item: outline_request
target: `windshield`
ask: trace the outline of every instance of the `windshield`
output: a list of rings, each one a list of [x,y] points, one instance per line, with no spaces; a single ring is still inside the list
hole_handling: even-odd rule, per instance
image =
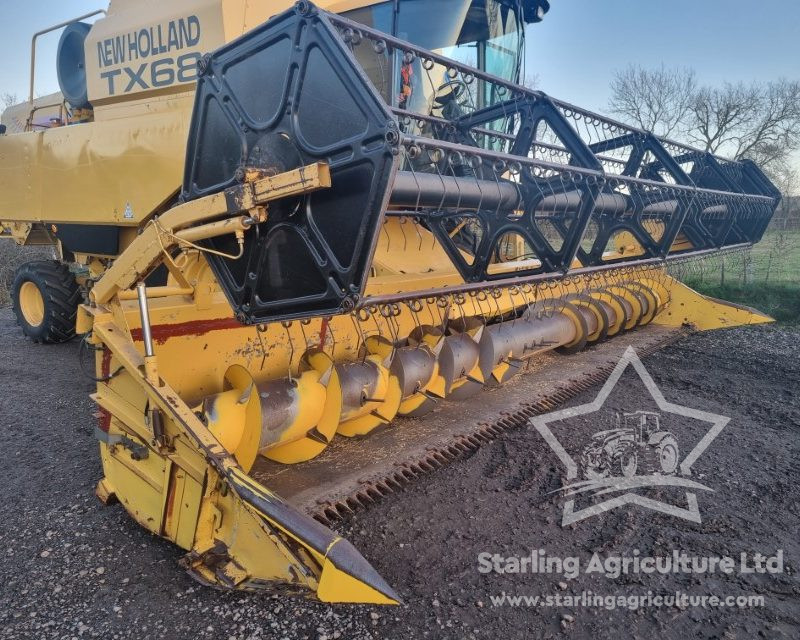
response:
[[[517,14],[507,5],[494,0],[477,3],[473,2],[457,42],[436,50],[443,55],[511,82],[517,83],[521,48],[521,31],[518,25]]]
[[[515,83],[518,81],[523,34],[518,1],[512,0],[399,0],[396,20],[393,15],[394,2],[386,2],[344,13],[346,17],[388,33],[421,47]],[[468,99],[474,109],[486,106],[498,100],[486,83],[477,82],[469,87],[457,86],[447,75],[446,69],[439,64],[423,70],[418,60],[410,64],[395,60],[394,83],[389,81],[384,68],[373,61],[363,65],[376,86],[394,106],[425,114],[447,109],[447,100],[442,99],[443,95],[453,95],[460,102]]]

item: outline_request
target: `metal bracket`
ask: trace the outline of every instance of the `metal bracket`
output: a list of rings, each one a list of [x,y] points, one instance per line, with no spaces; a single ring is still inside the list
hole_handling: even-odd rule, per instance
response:
[[[135,441],[123,434],[117,435],[110,434],[100,429],[99,427],[95,427],[95,435],[98,440],[104,443],[108,446],[114,446],[118,445],[130,451],[132,459],[137,460],[143,460],[149,457],[149,448],[145,445],[136,443]]]

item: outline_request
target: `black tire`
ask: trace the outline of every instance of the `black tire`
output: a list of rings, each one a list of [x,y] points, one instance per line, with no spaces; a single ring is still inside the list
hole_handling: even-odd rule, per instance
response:
[[[639,467],[638,456],[635,447],[626,447],[619,451],[615,458],[617,468],[619,477],[628,478],[634,477]]]
[[[679,449],[677,440],[671,433],[667,432],[661,434],[657,441],[648,447],[649,451],[649,465],[652,469],[652,473],[662,475],[672,475],[676,473],[679,465]]]
[[[78,306],[81,300],[80,288],[66,265],[54,260],[27,262],[17,269],[12,288],[12,302],[17,321],[26,336],[39,343],[61,343],[71,340],[76,334],[75,328]],[[42,297],[43,306],[40,323],[32,322],[24,313],[20,298],[20,292],[27,283],[35,285]]]

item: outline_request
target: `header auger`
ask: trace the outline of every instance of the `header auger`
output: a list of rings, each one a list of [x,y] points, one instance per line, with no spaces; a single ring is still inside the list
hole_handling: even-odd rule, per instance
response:
[[[152,193],[138,194],[109,174],[87,211],[114,210],[113,219],[52,216],[20,196],[0,197],[7,232],[21,242],[53,241],[86,294],[76,322],[85,349],[95,354],[100,450],[105,475],[96,491],[105,502],[116,498],[141,525],[187,549],[183,564],[197,579],[215,586],[312,594],[323,601],[397,603],[400,598],[357,551],[324,524],[385,495],[408,479],[492,437],[488,415],[445,430],[419,418],[506,384],[549,352],[569,354],[648,325],[716,327],[770,320],[757,312],[704,298],[667,275],[669,263],[749,247],[763,235],[781,195],[753,163],[724,160],[564,103],[516,84],[520,49],[489,65],[486,41],[517,36],[524,23],[542,19],[547,2],[465,1],[457,40],[437,44],[440,51],[473,42],[476,66],[467,65],[367,25],[381,25],[380,5],[366,4],[346,17],[326,12],[305,1],[197,56],[197,75],[169,93],[138,90],[129,99],[92,84],[78,124],[0,138],[3,164],[16,166],[32,135],[45,147],[76,140],[98,158],[110,132],[129,138],[162,164],[135,168]],[[102,69],[113,65],[114,30],[127,16],[113,11],[96,28]],[[185,160],[169,164],[160,154],[160,137],[186,136]],[[199,8],[193,22],[198,48],[215,26]],[[49,281],[41,281],[41,322],[49,322]],[[19,310],[28,290],[24,282],[16,289]],[[81,188],[100,179],[94,164]],[[192,8],[176,0],[173,11]],[[47,179],[47,162],[36,173]]]

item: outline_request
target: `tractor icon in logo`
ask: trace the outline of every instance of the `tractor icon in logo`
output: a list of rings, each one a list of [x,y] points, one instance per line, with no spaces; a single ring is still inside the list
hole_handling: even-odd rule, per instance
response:
[[[659,413],[644,411],[616,414],[617,428],[596,432],[584,448],[580,458],[581,471],[587,480],[597,480],[614,476],[628,478],[632,478],[637,475],[673,475],[677,471],[679,459],[679,451],[677,439],[672,433],[661,428],[661,417]]]
[[[711,488],[692,478],[692,467],[729,421],[728,417],[673,403],[665,398],[632,347],[628,347],[594,400],[572,407],[568,407],[530,418],[532,423],[565,467],[566,477],[563,486],[556,490],[565,498],[562,515],[562,527],[631,504],[699,523],[701,519],[696,491],[714,492]],[[605,404],[628,366],[632,368],[659,411],[615,411]],[[580,426],[599,423],[604,414],[610,417],[612,427],[576,440],[576,420],[580,420]],[[681,428],[682,447],[672,429],[667,429],[667,419],[670,427]],[[683,492],[682,503],[664,499],[679,492]],[[552,424],[564,438],[563,444],[551,428]],[[699,428],[704,423],[711,426]]]

